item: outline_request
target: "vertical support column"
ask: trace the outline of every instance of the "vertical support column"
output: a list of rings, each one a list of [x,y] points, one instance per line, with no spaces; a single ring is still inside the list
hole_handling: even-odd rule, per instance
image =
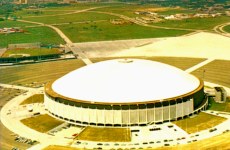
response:
[[[145,104],[146,110],[146,125],[148,122],[148,113],[147,108],[147,104]]]
[[[177,109],[177,100],[175,100],[176,110],[176,121],[178,117],[177,111],[178,107]]]
[[[171,110],[170,101],[169,99],[169,107],[168,105],[169,109],[168,108],[169,112],[169,117],[168,119],[170,122],[171,118],[171,112],[170,114]]]

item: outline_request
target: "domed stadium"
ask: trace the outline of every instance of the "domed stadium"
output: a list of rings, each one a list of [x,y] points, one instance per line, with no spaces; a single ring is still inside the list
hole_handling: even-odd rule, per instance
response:
[[[54,116],[74,124],[82,125],[103,126],[118,126],[122,127],[131,126],[144,126],[150,124],[161,123],[180,119],[194,114],[197,110],[206,109],[207,105],[205,98],[203,81],[194,76],[183,71],[175,67],[169,65],[154,61],[138,59],[114,59],[100,62],[88,65],[73,71],[54,81],[45,85],[45,108]]]

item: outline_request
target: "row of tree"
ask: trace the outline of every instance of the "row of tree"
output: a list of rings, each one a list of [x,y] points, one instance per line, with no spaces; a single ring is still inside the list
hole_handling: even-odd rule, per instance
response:
[[[42,60],[53,59],[60,58],[61,54],[50,54],[48,55],[33,56],[23,57],[17,57],[19,58],[15,57],[4,57],[0,58],[0,63],[19,63],[23,61],[29,61],[33,62]]]

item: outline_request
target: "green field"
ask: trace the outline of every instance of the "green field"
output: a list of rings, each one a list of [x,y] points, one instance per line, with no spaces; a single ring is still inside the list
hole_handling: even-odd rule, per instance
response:
[[[77,138],[79,140],[93,141],[110,142],[130,142],[131,140],[131,136],[130,129],[128,128],[110,128],[96,127],[92,127],[88,126],[81,132]]]
[[[85,65],[81,60],[77,59],[73,59],[71,60],[67,60],[48,62],[34,64],[30,64],[22,66],[17,66],[5,68],[0,69],[0,79],[1,83],[11,84],[15,84],[32,87],[42,86],[43,84],[56,79],[60,77],[69,72],[81,67],[85,66]],[[193,66],[199,63],[205,59],[196,58],[192,58],[172,57],[134,57],[140,59],[145,59],[162,62],[163,63],[169,64],[184,70]],[[92,60],[92,62],[97,62],[116,58],[95,58],[90,60]]]
[[[6,28],[13,27],[18,27],[25,28],[27,26],[34,26],[34,24],[21,22],[15,21],[8,20],[4,21],[0,21],[0,28],[8,27]]]
[[[76,24],[57,26],[74,42],[80,42],[99,41],[114,40],[135,39],[148,38],[163,37],[178,36],[183,35],[189,33],[189,31],[174,30],[158,29],[147,27],[145,27],[130,23],[130,24],[119,25],[115,25],[113,24],[108,21],[104,22],[93,22],[85,24]]]
[[[0,69],[0,79],[1,83],[14,84],[16,84],[29,87],[39,87],[50,81],[54,80],[78,68],[85,66],[85,65],[81,60],[77,59],[73,59],[71,60],[53,61],[49,62],[39,63],[24,65],[9,67]]]
[[[49,24],[67,23],[76,22],[88,22],[102,20],[109,20],[117,17],[105,14],[100,14],[92,12],[80,12],[82,13],[69,14],[65,15],[51,16],[53,17],[48,16],[40,17],[36,17],[24,18],[24,20],[28,20],[31,21],[44,23]]]
[[[227,102],[225,103],[216,103],[213,98],[209,98],[209,105],[210,103],[209,108],[211,110],[217,111],[230,112],[230,98],[227,98]]]
[[[172,122],[184,130],[189,134],[194,133],[211,128],[225,121],[227,119],[225,118],[209,114],[202,112],[200,112],[197,116],[190,118],[188,118]]]
[[[224,16],[219,16],[221,17],[207,18],[195,18],[180,20],[170,20],[162,22],[157,23],[153,23],[153,25],[155,25],[163,27],[170,27],[177,28],[192,29],[207,30],[211,30],[216,26],[230,21],[230,17]]]
[[[28,17],[41,17],[47,15],[56,15],[60,14],[67,13],[75,11],[76,10],[48,10],[44,9],[34,10],[30,10],[24,9],[26,10],[19,11],[14,14],[15,15],[18,17],[20,17],[20,19],[24,19]]]
[[[4,34],[0,34],[0,47],[7,47],[8,44],[25,43],[31,43],[40,42],[43,44],[56,44],[58,45],[62,43],[63,45],[64,43],[64,42],[58,34],[53,30],[47,27],[36,27],[32,28],[22,28],[27,32],[21,33]]]
[[[29,56],[39,56],[44,55],[55,54],[59,54],[62,52],[59,49],[55,48],[50,49],[44,48],[31,48],[29,49],[10,49],[5,52],[2,56],[3,57],[11,57],[20,56],[24,54],[27,54]]]
[[[19,104],[22,105],[28,104],[39,103],[44,103],[44,95],[42,94],[35,94],[26,99],[21,103]]]
[[[229,33],[230,33],[230,25],[226,26],[223,28],[224,30],[225,31]]]
[[[183,13],[187,14],[190,13],[194,13],[194,11],[180,8],[164,7],[153,5],[147,5],[129,4],[115,4],[111,6],[106,8],[99,8],[95,10],[97,11],[110,12],[119,14],[131,17],[140,17],[144,15],[139,15],[134,13],[137,11],[140,11],[145,12],[143,11],[148,12],[146,11],[157,13],[160,15],[167,15],[172,14]]]
[[[23,124],[39,132],[45,133],[46,132],[47,132],[52,129],[58,126],[63,123],[63,122],[54,118],[49,116],[50,115],[44,114],[46,115],[41,115],[29,118],[23,119],[21,121]]]

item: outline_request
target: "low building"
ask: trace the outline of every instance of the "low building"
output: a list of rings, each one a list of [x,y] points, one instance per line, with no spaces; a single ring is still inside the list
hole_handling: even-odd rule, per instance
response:
[[[222,87],[214,87],[215,91],[215,99],[214,100],[219,103],[225,103],[226,102],[227,94],[226,90]]]

